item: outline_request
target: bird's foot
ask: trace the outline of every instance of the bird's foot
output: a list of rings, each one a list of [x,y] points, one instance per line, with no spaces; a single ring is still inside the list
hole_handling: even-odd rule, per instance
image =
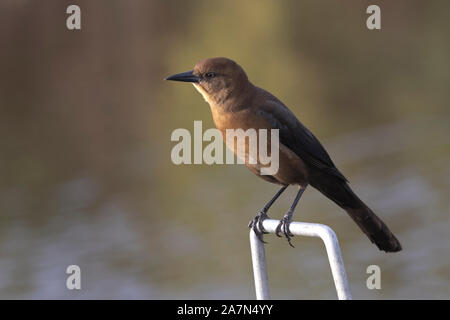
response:
[[[260,211],[254,218],[254,219],[249,222],[248,227],[250,228],[254,231],[258,238],[262,243],[268,243],[263,240],[263,234],[269,233],[265,231],[262,224],[263,221],[269,217],[265,211]]]
[[[277,227],[275,233],[278,237],[282,237],[280,234],[280,232],[282,232],[286,238],[288,242],[291,247],[294,247],[291,242],[291,237],[295,236],[290,232],[289,227],[290,224],[292,219],[292,215],[288,212],[288,213],[284,215]]]

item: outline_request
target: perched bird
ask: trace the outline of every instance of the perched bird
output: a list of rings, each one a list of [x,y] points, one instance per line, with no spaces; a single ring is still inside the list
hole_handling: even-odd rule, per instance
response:
[[[279,129],[279,170],[272,175],[261,175],[262,163],[250,164],[247,160],[245,164],[253,173],[270,182],[281,185],[281,188],[249,224],[262,242],[262,235],[265,231],[262,225],[262,221],[268,218],[267,212],[275,201],[289,185],[297,185],[299,190],[290,208],[280,221],[276,231],[278,237],[282,231],[291,246],[291,240],[292,235],[289,231],[289,225],[292,220],[294,210],[302,194],[309,184],[345,210],[372,242],[381,250],[388,252],[396,252],[402,249],[401,244],[391,232],[383,221],[375,215],[373,211],[359,199],[349,186],[346,178],[336,167],[327,152],[319,141],[296,117],[283,103],[270,93],[252,84],[249,80],[244,70],[236,63],[229,59],[220,57],[206,59],[197,63],[192,71],[177,74],[167,77],[166,80],[191,82],[209,104],[215,125],[222,133],[225,141],[225,133],[227,129]],[[236,147],[232,150],[236,153]]]

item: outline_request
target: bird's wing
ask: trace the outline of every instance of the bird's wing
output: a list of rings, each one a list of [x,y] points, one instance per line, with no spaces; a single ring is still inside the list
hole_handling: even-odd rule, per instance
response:
[[[275,129],[279,129],[279,138],[281,143],[289,148],[293,151],[308,165],[321,171],[332,175],[343,181],[348,181],[339,170],[335,166],[327,152],[317,138],[304,126],[300,122],[290,110],[272,95],[273,99],[266,99],[263,104],[258,107],[254,112],[259,116],[263,117]]]

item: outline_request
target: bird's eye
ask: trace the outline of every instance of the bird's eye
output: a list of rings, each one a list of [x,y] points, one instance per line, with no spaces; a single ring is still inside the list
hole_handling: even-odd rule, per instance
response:
[[[205,75],[206,78],[212,78],[216,76],[216,73],[212,72],[207,72]]]

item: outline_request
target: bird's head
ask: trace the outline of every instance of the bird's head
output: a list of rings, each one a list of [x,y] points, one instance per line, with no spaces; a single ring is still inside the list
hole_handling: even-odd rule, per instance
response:
[[[179,81],[186,82],[191,82],[202,95],[209,104],[222,104],[234,96],[237,96],[245,89],[249,82],[246,74],[242,68],[236,63],[230,59],[219,57],[221,58],[209,58],[201,61],[196,64],[193,70],[186,72],[173,75],[166,78],[165,80]]]

